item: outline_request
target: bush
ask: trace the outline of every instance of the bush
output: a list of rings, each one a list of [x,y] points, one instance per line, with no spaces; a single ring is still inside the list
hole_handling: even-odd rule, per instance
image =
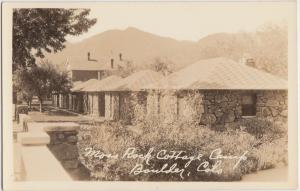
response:
[[[287,134],[287,124],[283,122],[278,121],[274,123],[274,121],[267,120],[263,118],[251,118],[247,119],[242,119],[240,123],[240,126],[244,127],[247,132],[259,138],[277,139]]]
[[[220,167],[223,171],[221,174],[211,173],[200,173],[195,171],[199,164],[194,161],[185,169],[190,172],[190,176],[185,176],[183,181],[225,181],[240,180],[243,175],[249,173],[259,170],[271,168],[280,165],[287,165],[287,129],[284,124],[278,123],[274,124],[260,119],[250,119],[256,122],[246,119],[241,123],[243,128],[227,128],[222,132],[213,130],[205,126],[197,125],[193,122],[189,123],[176,121],[171,124],[165,124],[158,121],[144,121],[132,126],[126,126],[120,123],[114,122],[106,122],[98,126],[87,125],[81,126],[80,137],[78,145],[80,151],[80,159],[85,166],[91,171],[91,178],[95,180],[126,180],[175,181],[182,180],[178,174],[147,174],[133,175],[129,173],[137,163],[146,164],[144,160],[113,159],[101,159],[85,156],[85,148],[91,147],[104,153],[118,154],[120,156],[130,147],[136,148],[139,154],[146,154],[149,149],[153,148],[157,151],[163,149],[177,151],[184,150],[188,156],[195,156],[202,152],[204,159],[210,162],[210,166],[214,165],[217,161],[209,159],[209,155],[214,149],[221,148],[224,156],[240,156],[247,150],[247,160],[241,162],[237,168],[233,169],[236,160],[223,160]],[[151,168],[159,169],[166,163],[170,164],[176,162],[179,168],[183,167],[187,162],[183,160],[157,160],[151,160]]]
[[[270,142],[265,142],[261,144],[258,148],[253,151],[254,155],[258,160],[257,169],[260,170],[268,169],[273,168],[277,166],[286,166],[288,163],[288,150],[287,146],[288,141],[287,136],[281,138],[273,140]]]
[[[288,138],[287,134],[288,134],[287,124],[283,122],[278,121],[274,123],[265,119],[256,118],[251,119],[246,119],[242,120],[241,124],[245,129],[245,131],[257,137],[257,144],[254,148],[251,157],[253,159],[255,159],[256,166],[256,170],[261,170],[273,168],[277,166],[288,165]]]
[[[204,154],[203,159],[209,160],[209,156],[212,150],[218,148],[222,148],[223,155],[238,156],[242,155],[246,151],[250,152],[246,155],[252,160],[247,160],[241,163],[239,168],[233,169],[234,163],[237,161],[231,160],[225,160],[221,165],[223,171],[220,175],[213,173],[204,173],[194,172],[199,164],[195,162],[190,164],[186,169],[192,173],[189,177],[186,176],[184,180],[221,181],[236,180],[240,180],[243,174],[257,170],[258,160],[255,155],[259,151],[253,147],[259,143],[258,139],[246,132],[239,130],[232,130],[221,132],[214,131],[204,126],[198,126],[176,122],[170,125],[166,125],[153,122],[151,123],[144,122],[134,126],[123,126],[119,123],[112,123],[106,122],[98,126],[82,126],[80,134],[81,139],[79,140],[80,158],[83,163],[91,172],[92,179],[97,180],[154,180],[158,181],[165,180],[181,180],[180,176],[167,174],[146,174],[135,176],[129,173],[136,164],[138,162],[134,160],[118,159],[99,159],[85,156],[85,147],[91,147],[102,152],[122,155],[127,148],[132,147],[137,148],[138,152],[145,154],[152,146],[157,151],[162,149],[171,150],[182,150],[186,151],[188,156],[192,156],[200,153]],[[151,160],[151,168],[159,169],[164,163],[176,161]],[[178,167],[182,167],[187,162],[182,160],[177,160]],[[146,161],[138,161],[144,164]],[[210,161],[212,165],[215,163]]]

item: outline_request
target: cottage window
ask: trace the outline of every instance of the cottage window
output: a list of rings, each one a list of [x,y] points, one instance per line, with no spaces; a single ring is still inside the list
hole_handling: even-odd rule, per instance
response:
[[[242,116],[255,116],[256,114],[256,95],[254,94],[246,94],[248,95],[243,95],[242,98]]]

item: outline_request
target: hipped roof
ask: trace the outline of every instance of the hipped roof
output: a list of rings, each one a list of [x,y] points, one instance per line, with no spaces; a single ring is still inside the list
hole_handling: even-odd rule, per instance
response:
[[[107,77],[99,81],[95,81],[91,83],[87,86],[86,86],[82,89],[79,91],[90,92],[97,92],[102,91],[108,88],[108,87],[121,80],[122,78],[118,76],[113,75],[108,77]]]
[[[250,90],[254,89],[259,90],[278,90],[287,89],[287,81],[278,77],[246,65],[226,58],[215,58],[211,59],[201,60],[179,71],[172,74],[157,82],[151,84],[145,87],[145,89],[172,89],[176,90],[181,89],[224,89],[233,90],[235,89]]]
[[[137,72],[123,79],[116,82],[117,83],[112,84],[104,89],[106,91],[139,91],[143,89],[143,87],[144,87],[150,84],[158,82],[162,77],[162,75],[157,72],[150,70],[144,70]]]
[[[71,89],[72,92],[76,92],[80,91],[84,88],[90,86],[88,85],[93,84],[99,82],[99,80],[95,79],[90,79],[90,80],[80,83],[75,84],[73,88],[71,88]]]

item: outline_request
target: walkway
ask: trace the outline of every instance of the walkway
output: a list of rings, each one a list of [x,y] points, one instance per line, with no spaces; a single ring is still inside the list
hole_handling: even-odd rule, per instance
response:
[[[246,175],[242,177],[242,181],[246,182],[261,181],[287,181],[288,179],[288,167],[286,166],[282,167],[280,167],[272,169],[258,171],[258,172]]]

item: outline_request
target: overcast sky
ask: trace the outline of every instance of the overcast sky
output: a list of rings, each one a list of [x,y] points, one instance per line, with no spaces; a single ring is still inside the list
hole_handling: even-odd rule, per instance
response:
[[[107,3],[97,3],[91,9],[90,16],[98,19],[96,25],[91,28],[88,33],[75,37],[69,37],[68,40],[72,42],[76,42],[107,30],[114,29],[125,29],[128,27],[135,27],[141,30],[163,36],[174,38],[178,40],[189,40],[196,41],[209,34],[221,32],[255,31],[258,27],[267,22],[281,23],[289,19],[294,11],[294,7],[292,3],[275,2],[263,3],[244,3],[240,2],[224,3],[217,2],[211,3],[153,3]]]

